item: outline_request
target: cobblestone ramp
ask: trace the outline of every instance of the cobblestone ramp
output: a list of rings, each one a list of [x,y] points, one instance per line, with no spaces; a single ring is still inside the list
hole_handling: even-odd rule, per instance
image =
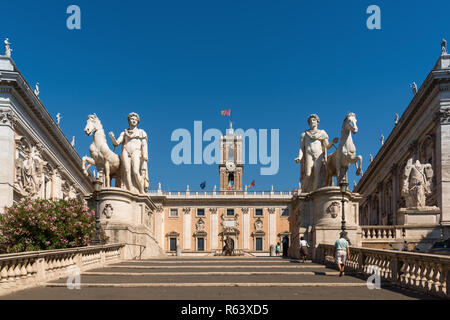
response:
[[[338,277],[336,270],[309,262],[301,263],[297,260],[284,259],[277,257],[270,258],[228,257],[197,257],[193,258],[172,258],[137,261],[126,261],[100,269],[89,270],[81,275],[80,289],[67,289],[67,279],[61,279],[47,283],[46,286],[25,290],[1,298],[6,299],[150,299],[193,300],[241,300],[331,299],[353,299],[384,300],[427,299],[428,297],[387,287],[376,290],[368,290],[365,280],[350,276]]]

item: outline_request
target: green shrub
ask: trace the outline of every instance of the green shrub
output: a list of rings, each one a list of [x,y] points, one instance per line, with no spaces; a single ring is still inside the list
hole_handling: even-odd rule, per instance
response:
[[[0,214],[0,253],[14,253],[19,252],[68,248],[86,246],[90,244],[94,239],[95,229],[95,212],[80,201],[74,199],[66,200],[24,199],[19,203],[5,209],[4,214]],[[100,236],[104,243],[108,240],[103,230],[100,230]]]

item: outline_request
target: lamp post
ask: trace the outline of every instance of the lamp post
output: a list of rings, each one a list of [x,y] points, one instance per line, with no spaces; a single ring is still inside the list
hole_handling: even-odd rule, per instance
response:
[[[341,203],[342,205],[342,217],[341,228],[342,232],[345,232],[346,228],[345,213],[344,205],[345,203],[345,194],[347,190],[348,184],[345,178],[343,178],[339,184],[341,193],[342,195]]]
[[[93,245],[99,245],[101,244],[100,233],[100,214],[98,206],[98,194],[101,190],[102,186],[102,182],[98,177],[94,182],[94,191],[93,193],[95,205],[95,217],[96,219],[95,224],[95,228],[94,239],[92,242]]]

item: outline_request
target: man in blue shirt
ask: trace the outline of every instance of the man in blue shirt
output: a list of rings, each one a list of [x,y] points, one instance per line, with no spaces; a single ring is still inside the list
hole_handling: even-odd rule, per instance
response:
[[[350,256],[349,246],[349,242],[346,240],[347,236],[347,232],[343,231],[340,233],[340,237],[335,243],[335,249],[334,251],[336,259],[336,262],[338,266],[340,272],[339,277],[343,277],[342,276],[344,272],[346,258]]]

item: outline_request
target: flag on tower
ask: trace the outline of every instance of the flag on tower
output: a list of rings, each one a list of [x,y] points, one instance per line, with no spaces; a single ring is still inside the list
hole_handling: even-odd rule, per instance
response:
[[[249,186],[248,187],[248,188],[256,186],[255,185],[255,180],[253,180]]]
[[[222,110],[221,113],[222,116],[231,116],[231,109],[225,109],[227,110]]]

